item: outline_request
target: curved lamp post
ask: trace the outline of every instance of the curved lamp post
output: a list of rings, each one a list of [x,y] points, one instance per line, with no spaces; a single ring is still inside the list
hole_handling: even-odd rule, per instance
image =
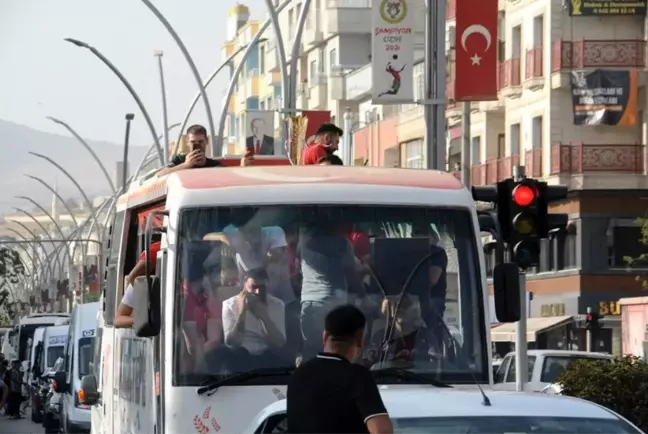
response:
[[[310,8],[311,0],[305,0],[302,6],[293,43],[290,66],[290,80],[289,101],[286,102],[286,97],[284,100],[284,109],[291,115],[296,114],[296,101],[297,71],[299,56],[299,48],[300,48],[303,31],[306,19]]]
[[[54,239],[49,232],[38,219],[37,219],[30,213],[20,208],[14,207],[15,210],[24,214],[40,227],[44,234],[49,240],[52,245],[53,252],[57,245]],[[60,258],[57,257],[57,263],[60,269],[61,265]],[[48,258],[49,253],[45,250],[43,245],[44,253]],[[14,223],[20,223],[14,220],[8,220]],[[67,253],[69,259],[69,249]]]
[[[222,70],[225,66],[229,65],[234,58],[241,52],[247,48],[251,44],[247,44],[240,47],[216,68],[203,84],[204,89],[208,87],[214,79]],[[192,101],[181,124],[180,132],[176,141],[176,148],[174,152],[174,156],[177,154],[178,146],[181,140],[190,117],[197,103],[202,96],[202,92],[199,91]],[[261,32],[265,30],[262,26]],[[245,58],[241,61],[245,63]],[[257,43],[261,42],[260,38]],[[214,146],[213,141],[211,146]]]
[[[16,224],[17,224],[23,228],[28,234],[32,236],[31,240],[28,239],[18,231],[8,228],[10,230],[14,233],[19,236],[24,240],[31,243],[35,243],[39,245],[41,249],[45,252],[45,248],[42,242],[36,235],[33,231],[32,231],[25,225],[20,222],[16,221],[11,221]],[[51,264],[49,262],[46,268],[45,265],[38,254],[35,254],[31,256],[33,264],[35,265],[35,258],[40,264],[40,266],[44,273],[45,269],[49,269],[50,273],[52,272]],[[36,282],[36,273],[34,273],[34,285]]]
[[[209,125],[212,143],[216,140],[213,117],[208,97],[199,72],[193,60],[186,47],[179,36],[168,21],[160,11],[154,6],[150,0],[141,0],[158,19],[166,29],[177,44],[190,68],[193,76],[199,88],[200,93],[201,93]]]
[[[286,108],[286,101],[290,98],[287,94],[289,91],[289,81],[287,59],[284,41],[280,26],[279,17],[279,10],[275,8],[272,0],[265,0],[266,8],[269,13],[270,18],[276,38],[281,78],[281,84],[284,109]],[[282,143],[288,139],[286,123],[282,121]]]
[[[120,80],[127,89],[135,101],[144,117],[150,131],[155,144],[157,148],[158,154],[161,164],[164,164],[165,159],[164,158],[163,151],[159,143],[158,136],[153,123],[142,101],[132,86],[125,77],[113,63],[109,60],[98,50],[94,47],[82,41],[71,38],[65,38],[64,40],[73,44],[79,47],[88,49],[90,51],[106,65]]]
[[[243,54],[243,60],[238,63],[229,83],[225,99],[225,103],[222,110],[218,128],[219,140],[221,151],[223,144],[223,134],[227,117],[229,101],[233,94],[239,76],[245,64],[245,61],[251,52],[252,48],[257,44],[265,30],[269,27],[271,20],[267,19],[250,42]],[[292,0],[286,0],[276,8],[276,12],[280,13]]]
[[[132,179],[136,179],[144,165],[149,162],[149,158],[152,150],[155,148],[155,143],[148,148],[148,149],[144,156],[140,161],[138,166],[133,175],[129,178],[129,184]],[[176,123],[169,126],[168,131],[170,131],[176,127],[180,126],[180,123]],[[162,138],[162,134],[158,138],[158,140]],[[127,189],[127,186],[123,187]],[[176,147],[177,150],[177,144]]]
[[[67,238],[63,231],[61,227],[54,217],[43,207],[37,202],[30,197],[22,196],[17,196],[14,198],[25,200],[29,202],[40,210],[50,221],[54,226],[60,235],[62,239]],[[38,224],[44,231],[46,230],[42,224],[31,214],[17,208],[16,209],[24,213]],[[67,251],[68,259],[72,261],[71,252],[68,246]],[[52,239],[52,238],[47,231],[48,238]]]
[[[112,180],[108,172],[103,164],[92,148],[90,146],[69,124],[63,121],[53,117],[47,116],[46,118],[51,121],[62,126],[68,130],[82,145],[91,155],[103,173],[110,187],[112,192],[114,193],[116,189]]]
[[[20,275],[17,275],[20,284],[21,282],[24,287],[30,286],[28,284],[27,276],[24,273]],[[32,253],[27,250],[22,244],[18,244],[18,245],[26,255],[30,261],[34,261]],[[19,232],[11,228],[7,228],[8,230],[17,235],[21,239],[26,240],[23,235]],[[25,265],[21,257],[21,262],[26,271]],[[4,283],[10,283],[12,282],[6,281]],[[10,248],[13,250],[13,247]]]
[[[71,176],[67,170],[50,158],[41,154],[29,151],[28,153],[44,160],[48,162],[54,166],[62,172],[76,187],[84,199],[91,213],[92,217],[95,221],[98,228],[99,226],[97,217],[93,206],[87,195],[76,180]]]
[[[38,266],[40,269],[44,270],[46,269],[40,257],[30,252],[24,245],[20,243],[18,245],[22,250],[31,262],[31,266],[32,268],[29,274],[29,282],[26,275],[25,275],[23,280],[23,284],[26,288],[30,286],[29,283],[31,283],[31,292],[35,289],[37,285],[40,285],[39,275],[38,277],[35,272],[34,267]],[[19,232],[9,227],[8,230],[16,235],[19,239],[24,241],[30,244],[34,243],[34,240],[29,240],[23,235]],[[38,261],[38,265],[35,262]]]

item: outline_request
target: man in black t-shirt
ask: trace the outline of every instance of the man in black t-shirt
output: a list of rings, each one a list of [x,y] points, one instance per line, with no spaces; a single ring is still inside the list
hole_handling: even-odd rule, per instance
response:
[[[155,174],[158,176],[163,176],[179,170],[194,168],[216,167],[221,166],[220,162],[214,159],[207,158],[205,153],[208,142],[207,132],[204,126],[200,125],[194,125],[188,128],[185,139],[191,150],[188,154],[176,154],[168,166],[162,169]]]
[[[393,427],[377,386],[369,370],[363,366],[352,363],[361,355],[366,321],[362,312],[353,305],[343,305],[332,310],[326,317],[323,337],[324,341],[324,352],[300,365],[289,380],[287,392],[287,428],[289,433],[335,433],[354,434],[358,433],[385,434],[393,434]]]

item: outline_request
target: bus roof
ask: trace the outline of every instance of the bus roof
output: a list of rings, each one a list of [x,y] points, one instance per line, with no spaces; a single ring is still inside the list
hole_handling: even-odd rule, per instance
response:
[[[458,190],[462,188],[461,182],[450,173],[431,170],[420,170],[395,168],[329,166],[319,165],[309,166],[268,166],[237,168],[219,168],[181,171],[172,175],[178,178],[181,186],[187,189],[205,189],[235,187],[249,187],[273,185],[308,184],[332,184],[375,185],[413,187],[448,190]]]
[[[438,171],[396,168],[324,166],[313,165],[307,166],[265,165],[241,168],[242,167],[224,167],[184,170],[162,177],[149,179],[137,187],[132,188],[118,199],[117,209],[122,210],[158,202],[164,199],[167,193],[167,180],[170,175],[178,178],[182,187],[188,189],[205,189],[235,187],[250,187],[270,185],[282,185],[311,183],[312,184],[341,184],[415,187],[448,190],[457,190],[462,188],[461,182],[450,173]]]

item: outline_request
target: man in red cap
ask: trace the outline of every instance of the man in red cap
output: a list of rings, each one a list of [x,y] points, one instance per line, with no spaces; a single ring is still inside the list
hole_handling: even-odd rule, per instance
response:
[[[331,123],[323,123],[316,132],[316,136],[314,142],[303,151],[303,165],[319,165],[321,158],[331,154],[338,150],[338,144],[343,133],[342,129]]]

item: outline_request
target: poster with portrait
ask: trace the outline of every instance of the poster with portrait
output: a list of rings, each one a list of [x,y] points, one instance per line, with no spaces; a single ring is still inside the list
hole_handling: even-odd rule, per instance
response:
[[[247,110],[245,118],[245,148],[253,150],[255,155],[275,155],[274,120],[275,111]]]

